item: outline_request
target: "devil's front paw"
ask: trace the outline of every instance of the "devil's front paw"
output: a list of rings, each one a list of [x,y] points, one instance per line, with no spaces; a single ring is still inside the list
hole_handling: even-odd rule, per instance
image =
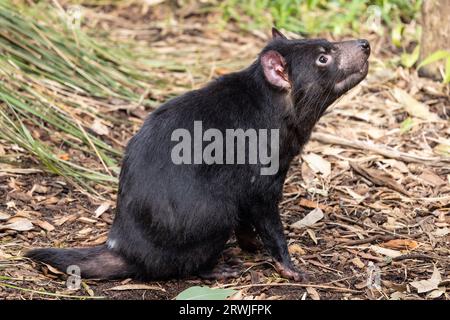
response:
[[[283,277],[289,279],[291,279],[297,282],[306,282],[307,278],[306,274],[300,271],[295,267],[293,265],[289,265],[283,264],[280,262],[275,262],[275,267],[278,273]]]

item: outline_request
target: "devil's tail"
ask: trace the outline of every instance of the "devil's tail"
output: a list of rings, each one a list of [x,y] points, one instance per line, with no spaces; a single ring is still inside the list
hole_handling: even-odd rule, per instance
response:
[[[36,261],[48,264],[63,272],[68,272],[68,266],[78,266],[83,278],[108,279],[117,279],[131,277],[135,276],[135,268],[122,257],[118,254],[109,249],[106,245],[87,248],[61,249],[53,248],[36,249],[26,252],[24,256]]]

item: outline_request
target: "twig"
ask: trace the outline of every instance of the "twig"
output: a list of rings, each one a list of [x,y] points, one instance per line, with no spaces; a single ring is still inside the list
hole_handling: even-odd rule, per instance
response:
[[[340,240],[341,243],[347,246],[361,245],[362,244],[371,243],[377,240],[386,241],[387,241],[399,238],[398,237],[398,236],[389,235],[389,236],[380,235],[377,235],[363,239],[353,240],[346,241],[344,240]]]
[[[354,162],[349,162],[352,169],[365,178],[369,180],[376,185],[380,186],[384,186],[401,193],[411,198],[411,194],[402,187],[402,186],[391,179],[384,177],[374,170],[366,169],[360,166]]]
[[[416,253],[414,254],[407,254],[395,257],[392,258],[392,261],[399,261],[408,259],[427,260],[439,260],[442,258],[440,257],[434,257],[429,255]]]
[[[379,230],[382,232],[387,233],[397,238],[402,238],[413,239],[419,236],[420,236],[420,234],[416,234],[410,235],[402,234],[390,231],[375,225],[372,226],[367,224],[356,221],[348,217],[343,216],[335,213],[336,214],[332,214],[337,218],[357,225],[363,227],[371,228]]]
[[[309,287],[323,289],[339,291],[344,292],[357,293],[361,292],[359,290],[355,290],[346,288],[342,288],[333,286],[321,285],[308,284],[290,283],[272,283],[270,284],[254,284],[239,286],[233,287],[229,287],[232,289],[239,290],[247,288],[258,287],[267,287],[272,286],[270,287],[281,286],[301,287],[305,288]]]
[[[356,140],[350,140],[328,134],[316,132],[312,134],[311,139],[319,141],[324,143],[340,145],[357,149],[364,150],[368,150],[386,157],[406,162],[421,163],[425,163],[429,165],[440,166],[439,162],[445,161],[446,162],[450,162],[450,159],[446,159],[441,157],[424,157],[411,154],[399,151],[389,147],[378,145],[373,144]]]
[[[105,299],[105,297],[101,296],[82,296],[72,295],[60,294],[42,291],[39,291],[31,289],[23,288],[13,285],[5,283],[0,283],[0,287],[4,287],[32,293],[50,296],[55,297],[67,298],[80,299]]]

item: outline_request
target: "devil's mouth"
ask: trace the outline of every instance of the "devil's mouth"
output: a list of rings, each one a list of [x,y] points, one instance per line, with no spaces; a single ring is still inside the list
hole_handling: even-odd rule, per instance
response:
[[[350,74],[347,77],[340,81],[336,83],[334,88],[336,92],[341,93],[348,91],[362,81],[366,76],[368,72],[368,61],[366,60],[362,67],[357,71]]]

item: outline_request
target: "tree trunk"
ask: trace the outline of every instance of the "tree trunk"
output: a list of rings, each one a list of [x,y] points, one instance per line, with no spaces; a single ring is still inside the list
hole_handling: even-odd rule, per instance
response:
[[[422,7],[422,32],[420,56],[420,61],[426,58],[433,53],[439,50],[450,50],[450,0],[423,0]],[[442,77],[439,71],[439,66],[442,66],[442,62],[438,62],[423,67],[419,71],[419,75],[433,78],[437,79]]]

